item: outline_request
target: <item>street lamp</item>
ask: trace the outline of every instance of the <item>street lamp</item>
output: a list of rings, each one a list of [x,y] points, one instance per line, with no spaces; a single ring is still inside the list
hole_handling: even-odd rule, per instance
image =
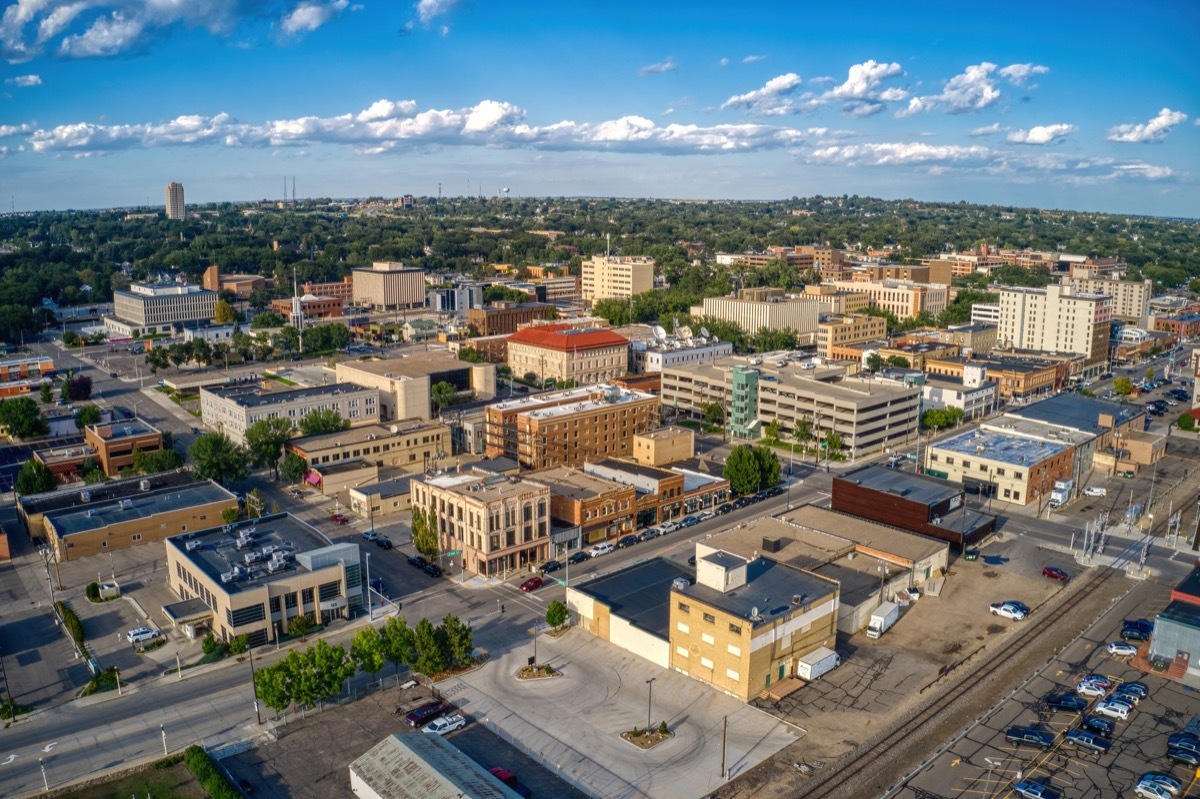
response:
[[[370,558],[370,552],[365,553],[366,569],[366,573],[368,585],[367,588],[368,611],[369,617],[373,616],[372,610],[373,610],[371,591],[371,583],[369,566]]]
[[[648,732],[651,726],[652,704],[652,685],[656,678],[652,677],[645,681],[648,686],[648,707],[647,724],[646,728]]]

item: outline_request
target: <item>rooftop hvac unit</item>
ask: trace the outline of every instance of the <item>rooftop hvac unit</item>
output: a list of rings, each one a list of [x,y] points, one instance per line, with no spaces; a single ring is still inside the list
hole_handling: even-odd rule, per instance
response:
[[[222,584],[227,584],[236,581],[237,577],[236,572],[227,572],[221,573],[220,578]]]
[[[134,502],[130,499],[122,499],[119,503],[119,507],[124,510],[132,508]]]
[[[194,539],[186,542],[185,547],[186,551],[191,552],[199,549],[202,543],[199,539]]]
[[[80,500],[83,502],[90,502],[91,498],[91,491],[85,490],[80,492]]]
[[[689,579],[682,576],[678,576],[672,580],[672,589],[682,591],[690,587],[691,583]]]
[[[139,487],[141,491],[146,492],[151,489],[151,483],[149,479],[144,479],[139,482]]]
[[[250,565],[263,560],[262,552],[256,551],[249,551],[243,556],[243,560],[246,565]]]
[[[780,551],[783,546],[783,539],[764,537],[762,541],[762,550],[765,552],[775,553]]]
[[[273,559],[267,565],[267,570],[269,574],[274,574],[286,569],[288,566],[287,562]]]

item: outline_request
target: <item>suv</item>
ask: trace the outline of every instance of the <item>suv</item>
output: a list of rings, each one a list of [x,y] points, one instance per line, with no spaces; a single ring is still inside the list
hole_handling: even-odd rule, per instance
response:
[[[587,553],[590,557],[596,557],[614,552],[614,546],[612,543],[605,541],[596,544],[590,547]]]
[[[619,539],[616,543],[616,547],[620,549],[631,547],[639,543],[639,537],[636,535],[630,534]]]
[[[1016,783],[1012,791],[1025,799],[1061,799],[1061,793],[1047,785],[1027,780]]]
[[[1032,727],[1014,726],[1006,731],[1005,738],[1007,742],[1018,745],[1027,745],[1036,746],[1042,749],[1049,749],[1053,744],[1054,736],[1049,732]]]
[[[450,708],[449,703],[440,700],[421,705],[406,715],[405,720],[408,725],[414,727],[421,727],[433,719],[446,713]]]

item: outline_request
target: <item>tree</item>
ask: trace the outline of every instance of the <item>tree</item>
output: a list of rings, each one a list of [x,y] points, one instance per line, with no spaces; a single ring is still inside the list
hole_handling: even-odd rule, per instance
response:
[[[447,664],[446,659],[434,627],[428,620],[423,618],[417,623],[414,633],[415,661],[411,664],[414,671],[431,677],[445,671]]]
[[[207,366],[212,363],[214,356],[213,346],[206,339],[196,339],[191,342],[191,359],[199,365]]]
[[[350,653],[358,668],[371,674],[372,678],[383,668],[385,660],[384,647],[381,636],[376,628],[368,626],[359,630],[352,639]]]
[[[251,292],[247,300],[249,307],[258,310],[262,310],[268,307],[271,301],[271,296],[268,290],[262,287],[255,287]]]
[[[876,373],[882,369],[884,364],[883,358],[876,352],[871,352],[866,359],[866,368],[869,372]]]
[[[24,396],[8,399],[0,400],[0,426],[4,427],[13,436],[19,438],[26,438],[44,435],[49,432],[49,426],[36,402],[31,397]]]
[[[1114,380],[1113,388],[1116,393],[1123,396],[1127,396],[1133,392],[1133,385],[1131,380],[1126,377],[1119,377]]]
[[[241,519],[242,515],[240,508],[236,507],[230,507],[223,510],[221,513],[222,520],[224,524],[233,524]]]
[[[904,356],[894,355],[887,358],[887,365],[900,368],[909,368],[911,365],[910,361]]]
[[[224,368],[228,369],[229,361],[229,356],[231,352],[231,348],[229,342],[218,342],[212,345],[212,351],[211,356],[213,361],[223,363]]]
[[[718,402],[705,403],[702,407],[702,419],[705,424],[717,426],[723,425],[724,421],[724,412],[723,408]]]
[[[441,629],[445,637],[447,658],[449,663],[456,666],[465,666],[472,663],[474,649],[472,628],[462,623],[458,617],[448,613],[443,619]]]
[[[794,428],[794,437],[799,441],[806,442],[812,439],[812,421],[806,417],[800,417],[797,421]]]
[[[921,418],[921,423],[926,429],[935,428],[943,430],[951,428],[960,422],[964,416],[963,410],[955,407],[946,407],[944,408],[936,408],[925,411]]]
[[[781,428],[777,419],[772,419],[764,428],[764,434],[767,439],[773,441],[778,441],[780,437],[780,432]]]
[[[195,477],[201,480],[212,479],[224,484],[244,479],[248,473],[249,455],[244,447],[236,444],[222,433],[205,433],[198,438],[189,451],[189,458],[193,465],[192,470]]]
[[[165,370],[170,365],[170,358],[167,350],[160,347],[153,347],[145,352],[145,361],[152,374],[156,374],[159,369]]]
[[[288,669],[285,661],[272,666],[259,668],[254,674],[254,684],[257,698],[277,713],[287,708],[292,702]]]
[[[279,459],[282,454],[284,445],[294,432],[294,428],[290,419],[279,417],[257,420],[245,432],[246,446],[251,464],[256,468],[272,467],[276,480],[279,480]]]
[[[132,465],[135,472],[143,474],[150,474],[173,470],[181,467],[184,462],[184,457],[173,449],[166,448],[156,452],[146,452],[138,451],[134,452]]]
[[[456,387],[452,384],[446,381],[440,381],[431,386],[431,398],[439,410],[443,410],[451,406],[456,402],[458,393]]]
[[[50,404],[53,400],[53,391],[50,383],[43,383],[40,390],[40,396],[42,404]]]
[[[1181,430],[1190,431],[1194,430],[1196,427],[1196,419],[1187,413],[1182,413],[1177,420],[1177,425]]]
[[[216,302],[214,313],[213,320],[214,324],[223,325],[231,324],[237,320],[237,313],[230,303],[223,299]]]
[[[415,634],[413,629],[409,627],[405,618],[401,617],[392,617],[386,622],[381,631],[381,639],[384,655],[394,666],[397,674],[400,666],[412,664],[415,659]]]
[[[92,391],[92,381],[90,377],[81,374],[77,374],[72,376],[63,383],[62,398],[66,401],[82,401],[90,399]]]
[[[822,438],[822,442],[827,450],[827,457],[832,456],[833,452],[840,452],[844,445],[842,437],[833,430],[828,430]]]
[[[292,453],[287,453],[284,457],[280,471],[284,479],[291,483],[299,483],[304,477],[307,471],[307,462],[302,458]]]
[[[734,447],[726,460],[723,475],[725,479],[729,481],[732,491],[737,495],[743,495],[755,493],[758,489],[761,481],[759,461],[752,447],[748,445],[739,445]]]
[[[757,463],[759,474],[759,488],[766,488],[774,486],[780,482],[781,474],[781,468],[778,456],[772,449],[766,446],[756,446],[753,450]]]
[[[567,621],[569,617],[569,611],[566,605],[558,600],[554,600],[549,605],[546,612],[545,620],[548,625],[556,629],[561,628]]]
[[[350,425],[348,420],[344,419],[336,409],[326,408],[312,411],[301,418],[299,425],[300,431],[306,436],[325,434],[349,429]]]
[[[356,667],[354,661],[342,645],[332,646],[321,638],[306,652],[318,680],[320,699],[331,699],[341,691],[343,682],[353,675]]]
[[[82,430],[88,426],[98,424],[102,418],[102,413],[96,405],[89,404],[79,408],[76,413],[74,419],[75,425],[77,429]]]
[[[31,458],[25,462],[18,474],[15,484],[15,489],[18,494],[24,495],[39,494],[56,488],[57,482],[53,474],[47,466],[38,460]]]
[[[269,328],[277,328],[282,327],[287,323],[282,315],[273,311],[265,311],[257,314],[251,319],[250,326],[251,330],[261,330]]]
[[[437,557],[439,549],[438,534],[431,517],[423,508],[414,507],[412,511],[412,537],[415,548],[422,554],[428,558],[433,559]]]
[[[531,371],[525,373],[522,378],[522,382],[531,385],[537,386],[539,383],[539,378],[537,373]]]

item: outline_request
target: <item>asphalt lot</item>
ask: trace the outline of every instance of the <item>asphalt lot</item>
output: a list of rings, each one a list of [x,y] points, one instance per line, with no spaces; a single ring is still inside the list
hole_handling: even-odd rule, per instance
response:
[[[1123,618],[1152,618],[1169,594],[1169,587],[1150,583],[1140,586],[1093,626],[953,744],[895,796],[902,797],[957,796],[1015,797],[1010,788],[1021,779],[1032,779],[1053,786],[1065,799],[1128,796],[1140,776],[1149,771],[1168,772],[1189,787],[1195,774],[1185,766],[1174,766],[1164,758],[1167,737],[1200,713],[1200,695],[1176,683],[1135,670],[1123,660],[1108,655],[1104,644],[1117,638]],[[1092,754],[1063,745],[1061,732],[1078,725],[1079,715],[1047,712],[1041,700],[1052,691],[1072,692],[1079,677],[1092,673],[1103,675],[1116,682],[1137,680],[1149,687],[1149,694],[1124,722],[1117,720],[1111,750],[1103,755]],[[1005,742],[1004,731],[1013,725],[1036,726],[1055,734],[1055,745],[1046,752],[1031,748],[1019,748]]]

